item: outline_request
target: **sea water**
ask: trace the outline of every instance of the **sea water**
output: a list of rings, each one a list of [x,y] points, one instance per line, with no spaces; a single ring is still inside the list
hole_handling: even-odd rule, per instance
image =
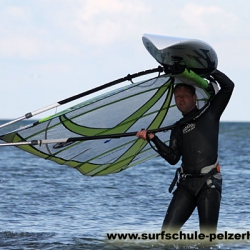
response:
[[[34,156],[14,147],[0,147],[0,249],[114,249],[235,249],[248,249],[250,245],[250,239],[238,240],[220,240],[204,245],[200,242],[185,241],[183,245],[180,241],[168,242],[163,242],[153,238],[159,231],[172,195],[167,192],[177,166],[171,166],[159,157],[114,175],[99,177],[90,177],[84,176],[75,170]],[[219,156],[223,180],[222,200],[218,228],[218,232],[225,236],[225,232],[235,234],[243,234],[250,231],[250,123],[233,123],[225,122],[221,124],[219,143]],[[151,235],[151,239],[143,240],[108,240],[107,233],[134,233]],[[182,232],[190,233],[199,232],[198,217],[196,209],[193,214],[184,226]]]

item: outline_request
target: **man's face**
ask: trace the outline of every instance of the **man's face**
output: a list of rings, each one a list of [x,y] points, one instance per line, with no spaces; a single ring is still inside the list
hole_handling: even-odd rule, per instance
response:
[[[177,107],[182,113],[184,115],[191,111],[196,106],[197,96],[192,94],[189,89],[188,89],[183,86],[175,90],[174,94],[175,100]]]

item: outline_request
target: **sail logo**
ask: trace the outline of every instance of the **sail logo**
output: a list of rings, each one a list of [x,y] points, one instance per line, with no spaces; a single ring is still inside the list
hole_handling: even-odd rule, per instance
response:
[[[185,134],[191,132],[194,128],[195,130],[196,124],[194,123],[189,123],[191,124],[187,124],[182,131],[184,135]]]

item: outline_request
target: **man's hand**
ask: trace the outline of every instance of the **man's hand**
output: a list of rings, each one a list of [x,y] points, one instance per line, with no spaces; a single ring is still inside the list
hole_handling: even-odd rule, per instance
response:
[[[150,139],[151,141],[153,139],[155,135],[152,133],[148,133],[147,130],[143,130],[145,129],[142,130],[137,132],[136,136],[141,139],[144,140]]]

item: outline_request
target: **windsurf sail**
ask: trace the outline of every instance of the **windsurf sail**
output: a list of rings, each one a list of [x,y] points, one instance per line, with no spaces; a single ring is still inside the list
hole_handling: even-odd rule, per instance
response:
[[[37,121],[25,127],[1,136],[0,139],[8,143],[12,143],[19,148],[39,157],[56,162],[76,169],[85,175],[92,176],[96,176],[105,175],[118,172],[141,163],[158,155],[150,146],[147,142],[139,139],[135,137],[135,133],[143,128],[152,131],[161,131],[158,135],[161,139],[167,143],[169,139],[169,133],[168,129],[173,127],[173,124],[181,118],[181,115],[177,108],[173,99],[173,91],[174,85],[181,81],[176,78],[164,74],[137,83],[133,83],[88,100],[56,114]],[[200,108],[204,106],[210,95],[202,88],[197,87],[198,106]],[[19,143],[27,143],[27,145],[20,145]],[[191,82],[196,82],[192,78]]]
[[[163,72],[163,68],[160,66],[158,67],[153,69],[145,70],[147,71],[142,71],[132,75],[128,74],[127,76],[113,81],[102,85],[73,96],[67,98],[59,101],[43,108],[36,110],[32,112],[29,112],[18,118],[8,122],[0,125],[0,129],[2,128],[10,125],[23,120],[32,118],[34,116],[40,114],[44,112],[60,106],[83,97],[94,93],[107,88],[115,85],[125,81],[130,80],[130,81],[134,78],[149,74],[156,72]]]

